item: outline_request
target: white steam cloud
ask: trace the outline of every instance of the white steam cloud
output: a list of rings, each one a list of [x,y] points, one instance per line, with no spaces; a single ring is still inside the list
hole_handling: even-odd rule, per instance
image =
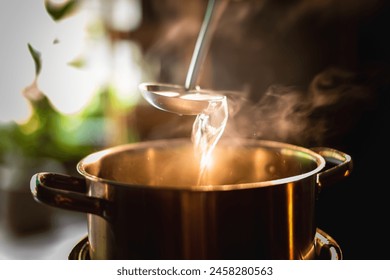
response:
[[[359,81],[359,75],[336,68],[330,68],[314,77],[306,91],[292,87],[280,86],[271,86],[265,94],[256,102],[241,98],[230,99],[233,106],[240,109],[230,117],[225,136],[247,137],[283,141],[304,145],[319,145],[329,136],[337,133],[342,134],[352,126],[359,113],[364,111],[364,106],[368,107],[371,99],[371,89],[363,81]]]

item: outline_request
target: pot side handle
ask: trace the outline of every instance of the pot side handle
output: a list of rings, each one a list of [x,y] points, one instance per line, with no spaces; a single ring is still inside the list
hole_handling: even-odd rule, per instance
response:
[[[317,174],[317,183],[319,187],[319,192],[324,187],[335,183],[339,181],[343,178],[349,176],[352,171],[353,167],[353,162],[351,156],[345,153],[331,148],[323,147],[314,147],[310,149],[322,156],[330,167],[321,172]]]
[[[42,172],[43,173],[38,173],[32,176],[30,183],[30,188],[34,199],[38,202],[47,204],[59,208],[98,215],[105,218],[107,217],[105,212],[107,201],[99,198],[87,196],[86,193],[86,183],[85,179],[75,177],[56,173]]]

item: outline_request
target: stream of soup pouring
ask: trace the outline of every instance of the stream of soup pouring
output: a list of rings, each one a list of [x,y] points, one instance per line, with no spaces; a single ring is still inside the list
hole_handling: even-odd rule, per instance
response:
[[[193,125],[191,138],[194,145],[194,150],[196,157],[199,159],[200,169],[197,185],[202,185],[207,184],[207,172],[212,163],[212,153],[223,133],[227,123],[228,117],[228,104],[226,96],[219,96],[215,100],[210,102],[208,108],[201,113],[197,115]],[[188,98],[208,98],[212,99],[210,95],[204,93],[188,96]]]

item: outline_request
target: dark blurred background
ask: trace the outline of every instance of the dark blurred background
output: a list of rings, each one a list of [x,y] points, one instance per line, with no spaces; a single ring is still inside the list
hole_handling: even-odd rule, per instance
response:
[[[388,199],[390,193],[387,181],[387,153],[388,136],[390,71],[388,29],[390,25],[390,3],[383,0],[344,1],[330,0],[243,0],[230,2],[219,21],[199,81],[200,87],[224,91],[234,91],[233,111],[224,137],[237,136],[276,140],[308,147],[325,146],[337,149],[352,156],[354,167],[351,176],[331,187],[323,189],[318,198],[317,217],[318,226],[338,242],[346,259],[387,259],[386,252],[390,249],[385,235],[390,209]],[[109,57],[105,82],[91,94],[91,101],[77,114],[60,114],[58,123],[52,126],[54,130],[69,124],[62,132],[42,131],[42,135],[61,135],[61,141],[48,137],[53,149],[46,150],[46,157],[54,158],[67,173],[74,173],[74,166],[78,159],[92,151],[121,143],[190,135],[193,118],[175,116],[152,108],[140,98],[136,86],[139,82],[148,81],[183,84],[207,2],[196,0],[181,1],[175,0],[115,0],[109,1],[79,1],[87,3],[81,8],[76,5],[69,18],[81,11],[92,11],[96,17],[89,39],[96,43],[87,45],[87,53],[103,42],[107,48],[105,57]],[[116,79],[118,61],[130,61],[137,66],[126,70],[126,75]],[[0,149],[4,156],[11,146],[8,141],[2,141]],[[10,135],[10,122],[3,122],[3,135]],[[28,141],[30,145],[21,152],[23,159],[32,144],[22,136],[20,142]],[[120,81],[133,80],[133,85],[121,88]],[[63,20],[61,16],[54,18],[52,13],[52,21],[59,24]],[[29,94],[25,95],[32,105],[37,104]],[[41,90],[51,101],[50,91]],[[51,74],[39,73],[40,80]],[[34,159],[36,154],[28,152],[28,156]],[[9,157],[3,156],[5,166]],[[43,149],[34,146],[34,152]],[[73,128],[75,122],[83,124]],[[130,55],[124,49],[131,50]]]
[[[354,163],[354,169],[350,177],[330,188],[325,188],[318,198],[318,226],[333,237],[342,248],[345,259],[387,259],[386,253],[389,249],[384,233],[390,211],[388,199],[390,193],[387,181],[387,152],[389,120],[389,52],[390,48],[387,29],[390,25],[390,4],[385,1],[367,1],[303,0],[289,1],[279,0],[275,1],[232,1],[220,20],[199,82],[202,87],[240,92],[242,96],[236,100],[238,111],[231,120],[225,135],[235,132],[241,136],[278,140],[308,147],[325,146],[334,148],[351,155]],[[143,1],[145,21],[138,31],[128,36],[140,41],[148,58],[158,58],[161,62],[160,81],[183,84],[198,29],[190,28],[189,22],[201,19],[207,1],[190,1],[183,3],[176,1]],[[154,30],[147,39],[142,37],[143,31]],[[147,28],[154,24],[160,28]]]

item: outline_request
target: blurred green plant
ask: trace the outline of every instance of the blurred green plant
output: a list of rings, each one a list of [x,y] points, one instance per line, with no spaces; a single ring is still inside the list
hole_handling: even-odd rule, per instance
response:
[[[51,158],[71,166],[83,157],[97,150],[104,148],[109,144],[107,128],[111,126],[125,134],[121,141],[132,142],[138,141],[137,132],[126,127],[126,114],[131,108],[120,103],[116,98],[115,87],[108,85],[99,90],[85,109],[78,114],[70,115],[61,114],[53,105],[47,96],[39,89],[38,80],[43,66],[40,52],[28,43],[28,48],[35,65],[35,77],[31,85],[25,88],[23,95],[30,106],[32,112],[28,120],[23,123],[12,122],[0,124],[0,163],[6,164],[13,158],[32,160],[42,158]],[[50,0],[44,0],[46,11],[54,21],[58,21],[74,14],[83,0],[65,0],[60,3]],[[80,57],[68,64],[77,68],[83,66],[84,62]],[[122,126],[116,127],[112,121],[121,117]]]
[[[32,109],[32,113],[27,121],[23,123],[12,122],[0,125],[0,162],[5,163],[11,158],[19,157],[28,159],[50,158],[55,159],[63,163],[71,163],[99,148],[104,146],[102,139],[91,137],[91,135],[101,135],[104,129],[103,118],[103,113],[98,103],[95,107],[95,110],[90,110],[88,114],[84,114],[79,116],[70,116],[64,115],[57,111],[46,95],[39,90],[38,83],[38,79],[42,66],[40,53],[28,43],[28,49],[35,63],[35,77],[31,85],[25,88],[23,94]],[[95,125],[90,126],[94,119]],[[83,121],[88,119],[88,125]]]
[[[78,7],[80,3],[80,0],[71,0],[65,1],[61,3],[56,3],[49,0],[45,0],[45,6],[46,10],[53,20],[57,21],[62,19],[70,15],[77,10]]]

